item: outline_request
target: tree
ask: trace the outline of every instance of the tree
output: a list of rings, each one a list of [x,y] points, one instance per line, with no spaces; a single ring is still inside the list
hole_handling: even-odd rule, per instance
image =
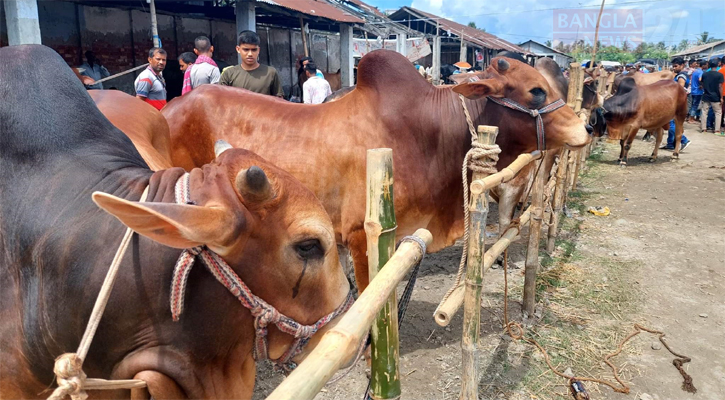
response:
[[[472,21],[468,23],[468,26],[472,28],[477,29],[476,23],[473,21]]]
[[[547,40],[545,43],[546,46],[551,47],[552,47],[552,43],[551,40]]]
[[[704,31],[704,32],[700,34],[700,38],[698,39],[698,43],[701,44],[708,43],[709,36],[709,32],[708,31]]]
[[[676,49],[678,50],[676,51],[682,51],[686,50],[689,46],[689,42],[685,39],[683,39],[679,44]]]

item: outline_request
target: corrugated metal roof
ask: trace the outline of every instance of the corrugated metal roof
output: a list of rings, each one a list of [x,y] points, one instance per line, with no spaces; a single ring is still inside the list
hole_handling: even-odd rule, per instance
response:
[[[356,5],[362,9],[371,12],[379,17],[386,19],[387,19],[387,16],[381,12],[377,8],[370,5],[359,0],[346,0]]]
[[[722,44],[725,43],[725,39],[720,41],[718,41],[701,45],[696,46],[686,49],[686,50],[673,55],[675,56],[680,56],[694,54],[701,52]]]
[[[344,11],[337,7],[324,1],[312,0],[258,0],[268,4],[285,8],[305,14],[324,18],[339,22],[356,23],[364,23],[365,21],[349,13]]]
[[[461,37],[466,41],[476,44],[482,47],[497,50],[504,50],[523,54],[524,55],[532,55],[530,52],[520,47],[505,40],[501,39],[494,35],[475,28],[469,27],[447,19],[410,7],[404,7],[401,9],[406,9],[427,18],[433,19],[432,23],[439,22],[441,30],[450,30],[452,34]]]

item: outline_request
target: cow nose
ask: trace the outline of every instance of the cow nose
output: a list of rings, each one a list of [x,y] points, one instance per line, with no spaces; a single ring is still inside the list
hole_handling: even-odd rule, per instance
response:
[[[589,124],[587,124],[586,123],[585,128],[589,135],[592,135],[594,131],[593,127]]]

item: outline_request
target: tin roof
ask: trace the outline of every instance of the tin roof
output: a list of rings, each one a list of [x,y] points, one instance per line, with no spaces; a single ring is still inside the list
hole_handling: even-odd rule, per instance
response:
[[[705,51],[725,43],[725,39],[720,41],[717,41],[709,43],[691,47],[683,51],[673,55],[674,56],[681,56],[695,54]]]
[[[304,14],[328,19],[339,22],[354,23],[364,23],[365,21],[323,0],[258,0],[271,5],[296,11]]]
[[[475,28],[460,24],[454,21],[444,18],[410,7],[406,6],[397,11],[396,14],[402,10],[420,17],[432,19],[431,24],[439,23],[441,29],[449,31],[455,35],[463,38],[464,40],[479,46],[495,50],[502,50],[520,53],[524,55],[532,55],[532,53],[516,45],[505,40],[501,39],[494,35]]]

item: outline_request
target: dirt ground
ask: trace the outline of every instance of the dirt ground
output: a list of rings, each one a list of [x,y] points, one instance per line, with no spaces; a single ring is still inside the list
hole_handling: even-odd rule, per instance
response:
[[[685,367],[692,378],[698,393],[692,395],[681,390],[682,378],[672,364],[673,356],[656,344],[654,335],[641,334],[628,343],[623,354],[612,360],[620,367],[623,380],[632,387],[629,395],[614,393],[611,389],[595,384],[586,384],[592,399],[725,400],[725,212],[725,138],[694,131],[694,125],[686,125],[686,134],[694,143],[673,163],[669,152],[662,150],[658,161],[652,165],[647,159],[654,145],[637,139],[632,147],[628,168],[618,167],[619,143],[603,143],[595,150],[577,191],[570,194],[570,217],[564,219],[555,255],[541,257],[538,311],[526,335],[541,342],[560,371],[571,368],[575,375],[602,377],[611,381],[613,375],[600,358],[611,352],[636,323],[665,332],[667,342],[675,351],[693,358]],[[457,399],[460,386],[461,311],[446,329],[435,324],[432,315],[438,303],[455,278],[462,246],[458,245],[425,257],[401,333],[401,374],[403,399]],[[499,268],[486,271],[481,323],[481,375],[479,389],[482,399],[567,399],[566,382],[547,369],[542,356],[528,343],[513,341],[502,330],[503,271]],[[347,377],[327,387],[316,399],[362,399],[368,382],[365,362],[360,362]],[[509,318],[521,321],[520,305],[526,230],[522,239],[512,245],[510,265],[517,268],[509,270]],[[264,399],[284,377],[260,365],[255,399]],[[585,212],[588,206],[608,206],[612,214],[602,218]],[[490,243],[495,240],[495,204],[489,216]]]

